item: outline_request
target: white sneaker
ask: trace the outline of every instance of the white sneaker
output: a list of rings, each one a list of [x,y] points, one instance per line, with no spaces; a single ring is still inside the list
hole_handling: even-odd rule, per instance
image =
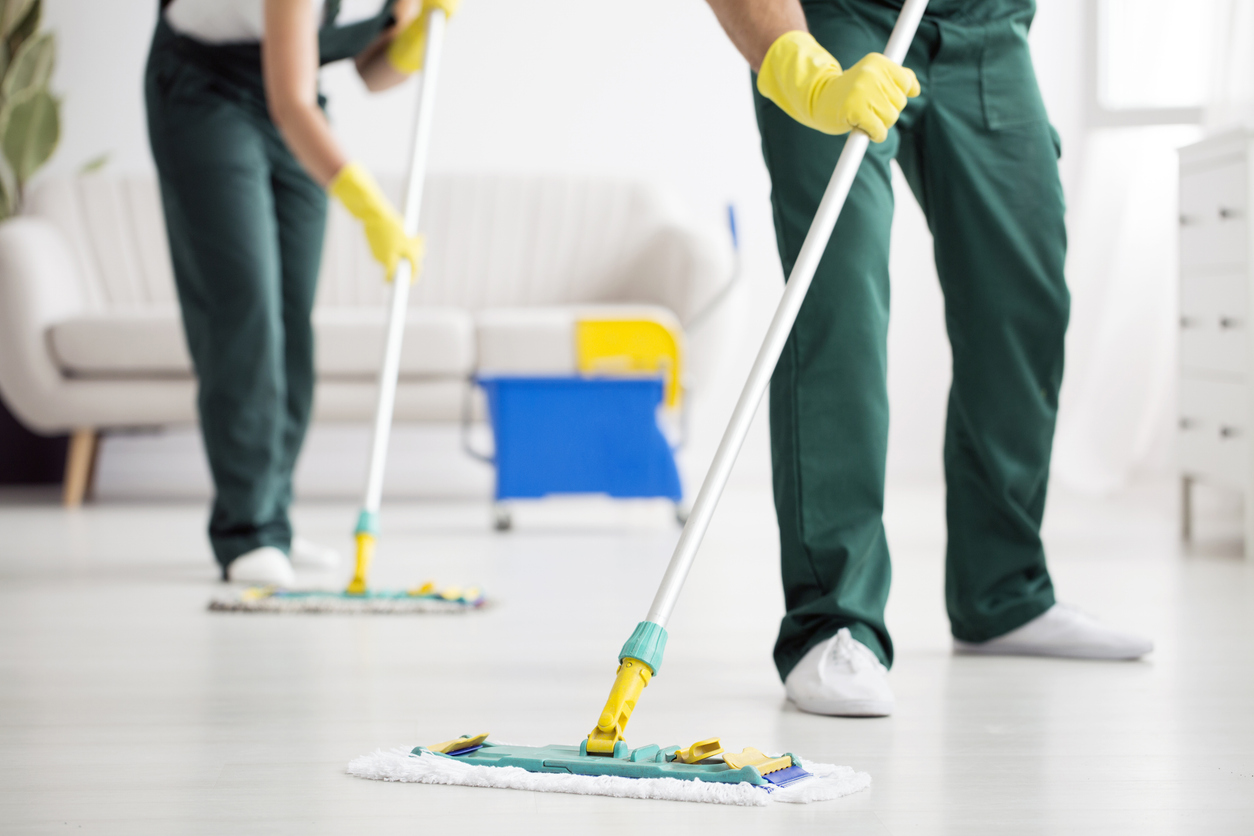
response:
[[[786,695],[803,711],[823,715],[857,717],[880,717],[890,715],[895,705],[894,697],[888,682],[888,671],[871,650],[853,638],[849,629],[844,628],[829,640],[812,648],[794,668],[785,680]]]
[[[291,588],[294,584],[295,578],[291,563],[286,554],[274,547],[266,546],[249,551],[233,560],[227,567],[227,578],[229,582],[263,586],[273,586],[281,588]]]
[[[1056,604],[1044,613],[1026,624],[999,637],[980,643],[970,643],[954,639],[954,652],[972,654],[1038,656],[1109,660],[1130,660],[1139,659],[1153,650],[1153,642],[1146,638],[1110,627],[1076,609],[1063,604]]]
[[[298,536],[294,536],[291,541],[290,548],[290,555],[291,563],[296,567],[320,570],[329,570],[337,568],[340,564],[341,560],[340,554],[333,548],[318,544]]]

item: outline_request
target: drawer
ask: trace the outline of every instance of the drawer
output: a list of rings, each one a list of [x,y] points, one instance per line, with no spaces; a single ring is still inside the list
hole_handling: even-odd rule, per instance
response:
[[[1247,333],[1244,327],[1194,327],[1183,327],[1180,334],[1180,347],[1181,369],[1185,374],[1218,375],[1241,380],[1245,379],[1247,366],[1246,359],[1248,350]]]
[[[1244,272],[1236,271],[1191,276],[1180,280],[1180,310],[1182,317],[1220,317],[1245,318],[1249,309],[1249,280]]]
[[[1180,184],[1180,261],[1182,269],[1243,265],[1247,260],[1248,231],[1247,210],[1247,168],[1244,160],[1220,166],[1182,173]]]
[[[1229,272],[1218,274],[1201,274],[1181,277],[1180,308],[1180,335],[1181,367],[1187,372],[1245,377],[1248,365],[1248,280],[1243,274]]]
[[[1183,223],[1180,230],[1179,255],[1181,271],[1187,274],[1193,271],[1218,268],[1240,268],[1247,263],[1248,230],[1244,217],[1205,222]]]
[[[1247,206],[1247,165],[1244,159],[1235,159],[1218,165],[1181,171],[1179,201],[1181,215],[1187,218],[1211,216],[1218,217],[1220,210],[1244,210]]]
[[[1238,431],[1244,429],[1248,421],[1248,388],[1245,383],[1214,380],[1185,376],[1179,380],[1179,409],[1182,422],[1213,425],[1217,431],[1226,428]]]
[[[1223,437],[1196,427],[1182,427],[1179,434],[1177,450],[1179,467],[1183,474],[1219,485],[1239,490],[1246,489],[1249,470],[1247,440],[1244,436]]]
[[[1247,388],[1244,384],[1186,378],[1180,380],[1178,452],[1180,467],[1185,474],[1200,477],[1235,488],[1244,488],[1249,472],[1247,425]]]

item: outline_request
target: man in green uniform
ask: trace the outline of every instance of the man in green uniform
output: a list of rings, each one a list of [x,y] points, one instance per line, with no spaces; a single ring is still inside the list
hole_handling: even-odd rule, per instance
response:
[[[954,359],[944,447],[948,530],[946,600],[957,651],[1125,659],[1148,654],[1153,645],[1056,603],[1040,536],[1070,304],[1063,271],[1066,246],[1063,195],[1056,166],[1060,148],[1036,83],[1026,35],[1035,11],[1033,0],[933,0],[902,68],[878,54],[888,40],[902,0],[708,0],[726,30],[755,71],[755,104],[772,194],[778,248],[785,273],[790,272],[850,129],[864,130],[873,140],[772,380],[770,410],[774,485],[787,609],[774,654],[789,696],[801,709],[821,714],[883,716],[894,708],[886,673],[894,652],[884,618],[891,572],[882,516],[887,438],[886,343],[889,306],[889,238],[893,207],[890,161],[897,160],[930,225]]]

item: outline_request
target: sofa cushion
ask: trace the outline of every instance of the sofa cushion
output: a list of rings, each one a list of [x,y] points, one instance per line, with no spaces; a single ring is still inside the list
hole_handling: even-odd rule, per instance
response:
[[[107,314],[85,315],[63,321],[49,327],[49,339],[54,357],[65,375],[75,377],[188,377],[191,372],[191,364],[177,310],[169,307],[137,310],[118,310]]]
[[[189,376],[192,371],[177,310],[157,309],[80,316],[55,324],[49,330],[49,340],[55,357],[66,376],[83,378]],[[446,308],[409,309],[401,360],[401,378],[457,377],[470,375],[474,367],[474,324],[468,312]],[[316,340],[316,367],[320,377],[344,379],[372,379],[378,372],[384,347],[386,310],[365,308],[316,309],[313,317]]]
[[[483,374],[572,374],[580,369],[578,342],[578,323],[583,321],[638,320],[657,323],[676,335],[682,343],[682,326],[670,310],[657,305],[610,304],[488,309],[477,313],[478,373]]]
[[[576,309],[572,307],[538,307],[482,310],[476,317],[479,367],[479,374],[570,374],[576,371],[575,334]]]
[[[474,320],[469,312],[454,308],[427,307],[411,308],[407,311],[407,322],[401,357],[401,377],[432,377],[469,376],[475,366]],[[316,309],[313,318],[316,336],[316,366],[320,376],[341,378],[376,377],[383,357],[387,311],[382,308],[328,308]]]

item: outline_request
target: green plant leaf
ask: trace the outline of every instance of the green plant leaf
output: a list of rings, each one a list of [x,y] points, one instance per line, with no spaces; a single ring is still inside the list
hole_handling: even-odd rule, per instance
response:
[[[19,183],[25,183],[51,156],[59,142],[60,128],[60,102],[44,88],[29,88],[6,101],[0,115],[0,146],[12,167]]]
[[[81,176],[95,173],[101,170],[110,162],[111,155],[108,151],[89,160],[81,165],[78,172]]]
[[[40,25],[42,16],[42,0],[34,0],[25,17],[21,19],[11,33],[8,39],[8,45],[11,53],[15,53],[22,43],[37,31]]]
[[[8,47],[7,41],[0,40],[0,79],[3,79],[8,70],[10,54]]]
[[[14,55],[0,90],[0,94],[7,100],[29,88],[45,87],[50,79],[55,60],[55,39],[51,33],[44,32],[26,41]]]
[[[38,25],[40,8],[38,0],[0,0],[0,37],[9,40],[24,33],[28,36]]]
[[[0,153],[0,219],[8,218],[16,210],[19,196],[19,189],[15,173],[4,155]]]

